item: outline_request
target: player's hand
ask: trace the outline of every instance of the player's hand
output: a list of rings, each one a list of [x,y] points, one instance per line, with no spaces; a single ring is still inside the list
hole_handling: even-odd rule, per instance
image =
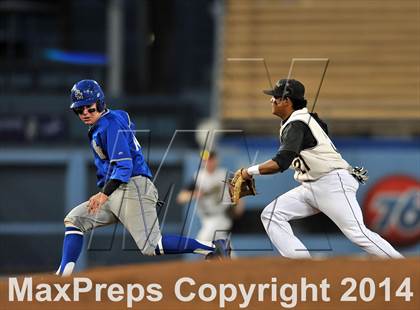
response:
[[[97,213],[103,204],[108,200],[108,196],[101,192],[98,193],[90,197],[88,205],[88,212],[89,214],[93,214]]]
[[[252,178],[252,177],[247,171],[247,169],[241,169],[241,175],[244,180],[248,180]]]

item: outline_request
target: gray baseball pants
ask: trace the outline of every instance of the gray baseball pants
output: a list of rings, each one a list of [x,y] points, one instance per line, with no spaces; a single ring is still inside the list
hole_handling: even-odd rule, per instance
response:
[[[65,223],[70,223],[79,228],[82,232],[86,232],[95,228],[121,222],[131,235],[143,255],[155,255],[155,249],[161,238],[161,234],[156,209],[156,205],[158,201],[158,193],[156,188],[149,178],[142,176],[137,176],[130,179],[129,183],[120,185],[109,197],[108,201],[104,204],[96,214],[88,214],[88,201],[84,202],[71,210],[64,220]]]

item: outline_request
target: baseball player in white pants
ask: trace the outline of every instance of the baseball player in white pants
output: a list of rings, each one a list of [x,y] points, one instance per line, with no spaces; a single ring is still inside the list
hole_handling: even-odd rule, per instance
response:
[[[311,258],[310,253],[301,241],[295,236],[289,223],[290,220],[303,218],[321,212],[327,215],[351,241],[369,253],[379,257],[388,258],[404,258],[388,242],[365,226],[361,210],[356,198],[356,193],[360,183],[364,183],[367,179],[366,169],[352,168],[340,155],[329,138],[327,125],[314,113],[309,113],[306,107],[307,102],[304,96],[305,89],[302,83],[293,79],[282,79],[277,82],[273,90],[265,90],[265,94],[271,95],[272,113],[282,119],[280,134],[281,147],[274,158],[263,163],[242,170],[242,177],[247,179],[260,174],[271,174],[284,171],[291,166],[295,171],[294,177],[301,185],[278,197],[262,210],[261,219],[266,231],[271,240],[282,256],[293,258]]]
[[[198,172],[197,178],[195,183],[193,182],[180,192],[177,197],[177,202],[181,204],[188,203],[192,198],[197,199],[197,214],[201,223],[201,227],[197,235],[197,239],[205,241],[212,241],[221,238],[228,238],[233,222],[233,218],[237,218],[241,216],[245,207],[242,202],[238,203],[235,207],[231,207],[231,204],[227,187],[222,181],[226,179],[227,173],[226,169],[218,166],[218,157],[215,151],[209,152],[205,151],[202,157],[202,167]]]

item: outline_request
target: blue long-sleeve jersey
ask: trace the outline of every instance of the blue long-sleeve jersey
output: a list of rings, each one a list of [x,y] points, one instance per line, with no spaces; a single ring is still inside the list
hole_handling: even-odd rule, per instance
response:
[[[97,187],[103,187],[109,179],[115,179],[122,182],[127,183],[132,176],[142,175],[151,178],[152,174],[144,158],[141,147],[135,136],[135,126],[130,120],[128,113],[121,110],[107,110],[94,125],[90,128],[89,133],[90,144],[94,154],[94,161],[97,172]]]

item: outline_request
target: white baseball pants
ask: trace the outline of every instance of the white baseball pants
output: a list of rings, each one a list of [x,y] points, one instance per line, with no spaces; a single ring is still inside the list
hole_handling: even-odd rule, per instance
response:
[[[197,240],[210,241],[228,238],[230,230],[232,227],[232,220],[222,213],[217,215],[207,216],[201,216],[200,218],[201,224],[201,228],[197,236]]]
[[[365,226],[361,209],[355,196],[359,185],[346,169],[335,170],[313,182],[304,182],[299,186],[280,196],[266,206],[261,215],[261,220],[270,239],[282,256],[293,258],[311,258],[310,253],[300,240],[295,236],[288,221],[295,219],[304,218],[322,212],[328,216],[352,242],[356,244],[369,253],[384,258],[404,258],[388,242]]]

